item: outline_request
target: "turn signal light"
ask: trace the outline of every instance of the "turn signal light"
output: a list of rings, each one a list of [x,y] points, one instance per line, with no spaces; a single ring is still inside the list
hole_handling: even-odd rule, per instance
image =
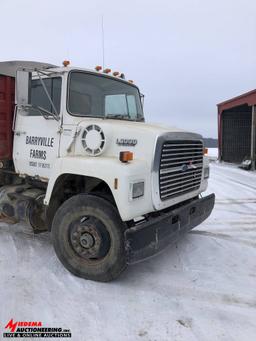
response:
[[[208,148],[204,148],[204,155],[208,155]]]
[[[114,181],[114,189],[117,190],[118,188],[118,178],[115,178]]]
[[[124,152],[120,152],[119,159],[121,162],[126,163],[133,160],[133,153],[129,151],[122,151]]]
[[[70,65],[70,61],[66,60],[63,61],[63,66],[66,67],[69,65]]]
[[[101,72],[102,68],[101,66],[97,66],[96,65],[95,70],[99,72],[100,70]]]
[[[111,69],[107,68],[106,69],[105,68],[103,72],[108,74],[109,73],[111,72]]]

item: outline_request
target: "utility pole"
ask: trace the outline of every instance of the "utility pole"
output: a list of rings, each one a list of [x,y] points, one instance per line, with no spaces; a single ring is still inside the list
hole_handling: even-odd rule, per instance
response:
[[[256,140],[256,105],[253,105],[252,108],[252,116],[251,133],[251,161],[252,163],[251,170],[255,171],[255,164],[256,152],[255,148]]]

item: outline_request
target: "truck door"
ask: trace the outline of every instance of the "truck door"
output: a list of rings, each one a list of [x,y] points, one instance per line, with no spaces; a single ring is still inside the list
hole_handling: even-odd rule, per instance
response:
[[[59,153],[59,145],[61,121],[46,113],[54,113],[56,110],[60,118],[61,104],[61,93],[62,77],[51,77],[53,78],[36,79],[30,80],[29,93],[27,97],[28,105],[17,105],[16,119],[14,133],[14,143],[13,158],[16,172],[20,174],[49,179],[53,165]],[[50,95],[51,101],[49,100],[48,95]],[[19,85],[17,81],[16,89]]]

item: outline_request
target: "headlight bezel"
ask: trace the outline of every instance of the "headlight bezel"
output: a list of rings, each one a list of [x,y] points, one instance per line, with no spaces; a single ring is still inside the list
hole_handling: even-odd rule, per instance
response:
[[[204,170],[204,180],[205,180],[209,179],[210,175],[210,167],[208,166],[209,167],[205,167]]]
[[[130,183],[130,200],[133,200],[131,201],[144,197],[145,193],[145,181],[143,180],[137,180]]]

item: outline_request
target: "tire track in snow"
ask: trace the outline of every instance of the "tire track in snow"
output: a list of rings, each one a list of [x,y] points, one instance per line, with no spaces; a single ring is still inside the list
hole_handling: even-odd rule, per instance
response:
[[[238,178],[234,179],[234,178],[229,176],[225,173],[224,175],[222,174],[215,173],[215,177],[217,178],[219,177],[220,182],[224,183],[223,182],[224,179],[228,181],[229,182],[233,183],[238,184],[247,188],[251,190],[252,190],[256,191],[256,187],[251,184],[243,182],[237,179]],[[256,178],[255,179],[256,181]]]
[[[204,289],[199,286],[193,286],[195,287],[187,286],[181,286],[180,283],[177,287],[174,283],[170,283],[161,285],[161,290],[166,293],[169,292],[168,298],[169,297],[176,300],[182,299],[186,299],[190,300],[194,302],[200,302],[204,303],[214,309],[214,305],[230,306],[254,309],[256,312],[256,294],[253,296],[240,295],[236,293],[231,293],[221,292],[210,290]],[[157,291],[157,292],[161,297],[161,292]],[[144,283],[139,283],[142,285]]]
[[[224,204],[229,205],[233,205],[234,203],[234,205],[238,204],[236,205],[245,204],[256,203],[256,199],[252,199],[248,198],[249,199],[218,199],[216,200],[216,204],[220,204],[222,205]]]
[[[251,247],[256,248],[256,242],[254,242],[238,239],[240,238],[235,238],[229,235],[220,233],[216,233],[207,231],[198,230],[194,230],[188,233],[204,236],[226,240],[237,243],[246,245]]]
[[[252,225],[251,229],[253,229],[254,226],[256,231],[256,223],[255,219],[252,219],[252,221],[227,221],[229,222],[223,221],[216,221],[216,220],[211,222],[211,221],[205,223],[204,225],[213,226],[217,224],[220,225],[230,225],[234,226]]]

